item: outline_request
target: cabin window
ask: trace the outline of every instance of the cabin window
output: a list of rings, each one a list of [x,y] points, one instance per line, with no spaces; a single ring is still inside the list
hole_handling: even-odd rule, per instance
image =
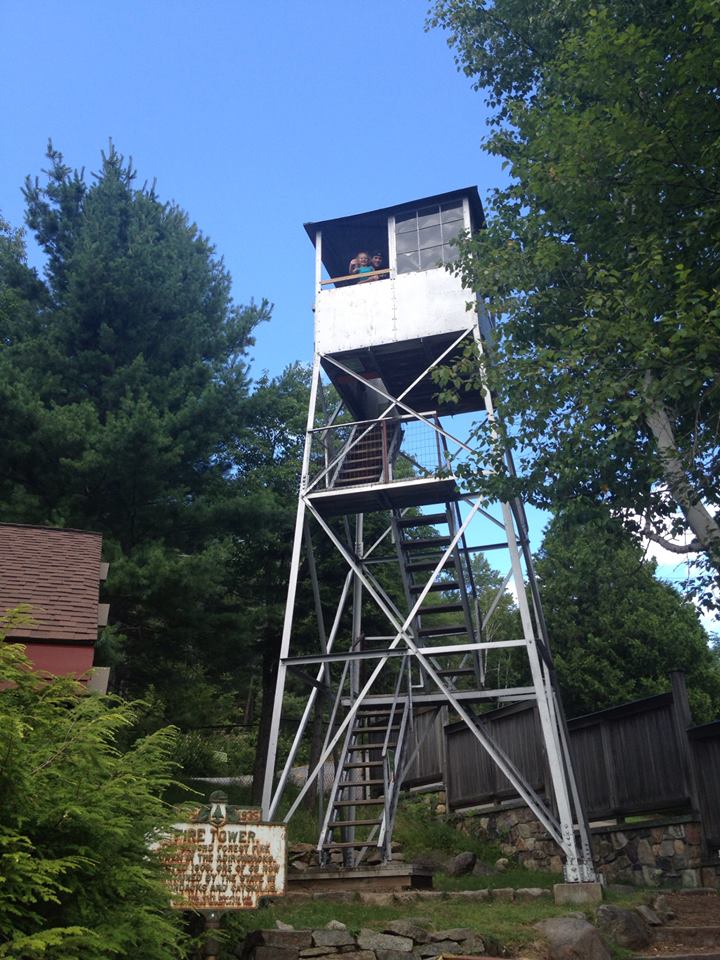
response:
[[[452,261],[456,258],[457,250],[450,242],[464,230],[463,205],[461,199],[449,202],[397,213],[395,217],[395,226],[397,261],[397,274],[415,272],[436,268]]]

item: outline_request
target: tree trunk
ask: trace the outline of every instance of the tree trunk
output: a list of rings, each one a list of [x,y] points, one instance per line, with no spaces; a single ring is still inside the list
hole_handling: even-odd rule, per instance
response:
[[[262,662],[262,694],[260,716],[253,770],[253,780],[251,792],[251,803],[259,805],[262,801],[264,779],[271,731],[273,707],[277,669],[279,657],[279,638],[275,635],[265,638]]]
[[[676,449],[673,427],[664,405],[656,399],[647,396],[648,405],[645,415],[646,423],[654,438],[663,467],[664,478],[671,494],[686,520],[688,526],[704,551],[713,567],[720,572],[720,526],[701,501],[691,486]],[[645,388],[652,385],[652,376],[648,373],[645,378]]]

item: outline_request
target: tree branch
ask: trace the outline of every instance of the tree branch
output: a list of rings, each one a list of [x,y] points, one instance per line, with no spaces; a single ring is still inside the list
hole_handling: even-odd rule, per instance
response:
[[[679,544],[668,540],[653,530],[649,523],[646,523],[642,531],[644,536],[671,552],[679,554],[687,554],[703,551],[703,546],[699,540],[695,539],[687,544]]]

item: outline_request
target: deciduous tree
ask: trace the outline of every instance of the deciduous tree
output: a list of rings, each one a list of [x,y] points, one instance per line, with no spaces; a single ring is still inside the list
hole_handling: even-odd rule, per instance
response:
[[[577,503],[555,515],[547,529],[536,564],[544,610],[563,700],[570,717],[669,690],[669,671],[684,670],[695,722],[712,721],[720,712],[720,664],[709,647],[707,634],[699,622],[695,608],[670,585],[655,578],[655,564],[644,557],[643,552],[618,520],[597,505]]]
[[[504,159],[510,184],[492,193],[487,231],[461,247],[459,270],[497,321],[491,366],[484,371],[505,419],[500,432],[516,450],[519,478],[508,485],[538,503],[557,506],[574,497],[589,497],[611,504],[645,534],[677,551],[699,551],[707,573],[704,586],[717,582],[720,557],[718,454],[720,339],[719,269],[720,179],[716,72],[720,48],[720,10],[713,0],[605,0],[591,5],[564,0],[437,0],[428,23],[448,29],[458,65],[486,95],[493,114],[486,150]],[[447,389],[460,389],[478,374],[473,358],[444,374]],[[507,479],[500,451],[487,431],[485,452]]]

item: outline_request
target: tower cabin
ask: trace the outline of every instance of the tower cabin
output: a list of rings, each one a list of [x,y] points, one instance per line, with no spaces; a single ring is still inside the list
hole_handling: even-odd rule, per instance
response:
[[[434,368],[455,360],[479,330],[474,296],[447,267],[457,256],[456,239],[479,230],[485,222],[477,187],[469,187],[368,212],[304,225],[316,251],[315,286],[315,351],[344,408],[354,418],[355,432],[340,469],[329,470],[309,494],[324,515],[406,507],[448,499],[455,481],[437,476],[443,456],[433,465],[398,476],[393,468],[402,433],[413,422],[426,420],[426,434],[437,440],[429,425],[443,414],[458,414],[483,409],[483,398],[478,391],[464,391],[455,403],[443,403],[438,399],[439,389],[432,376]],[[375,266],[372,272],[353,272],[354,263],[364,252]],[[330,440],[331,430],[322,436]]]

